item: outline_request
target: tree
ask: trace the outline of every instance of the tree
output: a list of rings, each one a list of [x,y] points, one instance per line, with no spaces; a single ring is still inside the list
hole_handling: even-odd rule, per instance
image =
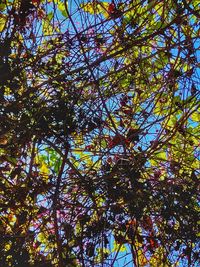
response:
[[[0,170],[1,174],[0,187],[0,230],[1,234],[0,255],[0,266],[33,266],[37,267],[66,266],[115,266],[115,262],[120,262],[120,266],[127,265],[130,260],[130,266],[181,266],[198,266],[198,199],[200,110],[199,99],[199,67],[197,59],[199,44],[199,19],[198,1],[193,0],[187,1],[170,0],[166,1],[106,1],[24,0],[2,0],[0,4],[0,27],[1,41],[0,52]]]

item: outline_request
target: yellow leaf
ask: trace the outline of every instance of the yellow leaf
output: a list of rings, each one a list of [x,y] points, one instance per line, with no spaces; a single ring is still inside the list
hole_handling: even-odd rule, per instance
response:
[[[119,244],[115,242],[115,241],[114,239],[112,252],[118,251],[121,252],[125,252],[126,251],[126,247],[122,244]]]
[[[98,4],[94,2],[89,2],[85,4],[81,4],[81,8],[85,11],[91,14],[99,14],[100,12],[98,8]]]
[[[40,170],[43,174],[49,174],[49,170],[47,166],[44,162],[42,162]]]
[[[43,33],[45,36],[50,35],[52,35],[53,31],[53,27],[51,26],[50,22],[46,21],[42,21]]]
[[[199,166],[199,161],[200,160],[196,159],[192,162],[191,167],[193,168],[197,168],[198,170]]]
[[[99,4],[100,7],[99,8],[101,12],[104,16],[106,18],[108,18],[110,16],[107,10],[108,10],[109,4],[110,3],[104,2],[103,2]]]
[[[154,267],[159,267],[161,266],[166,267],[170,267],[171,265],[167,260],[165,261],[167,262],[163,263],[163,259],[165,259],[165,249],[161,246],[159,246],[149,260],[149,265],[147,266]]]
[[[156,7],[156,11],[159,15],[160,16],[162,17],[163,14],[163,10],[164,6],[162,2],[161,3],[157,3]]]
[[[48,165],[46,164],[44,158],[43,160],[42,156],[38,155],[36,158],[35,163],[39,165],[39,169],[43,178],[45,182],[48,182],[49,177],[49,173],[50,173]]]
[[[16,220],[16,216],[11,213],[8,215],[8,218],[9,224],[13,226],[15,224]]]
[[[95,2],[89,2],[85,4],[81,4],[81,8],[85,11],[93,15],[94,14],[98,14],[102,13],[106,18],[110,16],[109,15],[107,11],[109,4],[110,3],[104,2],[99,3]]]
[[[4,248],[5,251],[9,251],[11,247],[11,244],[9,243],[7,243]]]
[[[147,266],[145,265],[149,262],[148,261],[144,254],[142,250],[138,250],[138,253],[137,254],[139,266],[142,266],[140,267]]]
[[[44,243],[46,241],[46,237],[45,237],[44,233],[39,233],[37,237],[38,241],[42,243]]]
[[[0,32],[2,32],[4,30],[7,19],[7,17],[5,15],[1,14],[0,14]]]

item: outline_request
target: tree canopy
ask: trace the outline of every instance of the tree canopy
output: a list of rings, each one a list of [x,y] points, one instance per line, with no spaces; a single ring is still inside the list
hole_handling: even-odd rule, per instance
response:
[[[198,58],[200,54],[199,24],[200,12],[197,0],[161,0],[70,1],[62,0],[0,0],[0,7],[0,210],[0,266],[40,267],[143,266],[198,266],[199,214],[199,203],[198,194],[199,186],[200,92],[199,88],[200,74]]]

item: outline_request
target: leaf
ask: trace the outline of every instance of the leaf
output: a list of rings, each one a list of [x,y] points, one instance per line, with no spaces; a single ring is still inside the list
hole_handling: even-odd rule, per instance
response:
[[[161,3],[157,3],[156,8],[157,6],[156,11],[161,18],[163,14],[163,10],[164,6],[162,2]],[[152,2],[153,2],[153,1],[152,0]]]
[[[11,243],[9,243],[5,245],[4,249],[5,251],[9,251],[11,247]]]
[[[1,11],[5,10],[6,6],[6,4],[5,3],[1,3],[0,6],[0,11]]]
[[[195,111],[191,116],[191,119],[195,122],[200,122],[200,112],[199,111]]]
[[[53,17],[53,12],[50,12],[47,17],[48,18],[43,19],[42,22],[42,27],[43,33],[45,36],[49,35],[53,35],[52,34],[54,30],[51,24],[51,21]]]
[[[149,261],[148,261],[150,265],[148,265],[152,267],[163,266],[167,267],[171,266],[170,261],[169,263],[167,259],[165,259],[165,253],[166,253],[164,248],[161,246],[159,246],[155,251],[153,255],[150,257]]]
[[[67,18],[68,16],[65,5],[65,3],[60,0],[57,0],[58,8],[62,15]],[[67,3],[66,1],[66,5],[67,7]]]
[[[89,13],[93,15],[96,14],[100,14],[101,12],[99,9],[99,5],[97,3],[93,2],[89,2],[85,4],[82,4],[80,5],[81,7],[84,11]]]
[[[44,174],[49,174],[49,170],[47,166],[43,161],[40,169],[40,171]]]
[[[149,262],[148,261],[143,252],[140,248],[137,253],[138,260],[139,266],[144,267],[142,266],[147,266],[145,265]]]
[[[8,216],[8,220],[10,225],[14,225],[16,221],[16,216],[14,214],[10,213]]]
[[[117,252],[115,251],[124,252],[128,250],[126,248],[125,245],[118,243],[114,240],[113,245],[112,253],[113,252]]]
[[[8,137],[5,135],[0,135],[0,145],[6,145],[8,142]]]
[[[101,12],[104,16],[104,17],[108,18],[109,16],[109,15],[108,11],[107,11],[110,4],[106,2],[96,3],[95,1],[93,2],[89,2],[85,4],[82,4],[80,5],[82,9],[86,12],[90,13],[92,15],[97,14],[101,14]]]
[[[139,140],[139,135],[140,131],[141,130],[137,129],[130,128],[127,134],[127,139],[131,142],[136,142],[134,141],[138,142]]]
[[[16,165],[17,161],[17,159],[13,157],[7,156],[6,155],[6,160],[10,163],[14,165]]]
[[[7,19],[7,17],[5,15],[1,14],[0,15],[0,31],[1,33],[4,29]]]
[[[169,117],[165,120],[167,121],[165,125],[165,128],[170,130],[170,129],[174,127],[177,121],[177,118],[174,116],[170,116],[172,117]]]
[[[155,158],[159,160],[165,160],[163,161],[167,160],[167,157],[166,152],[160,152],[155,154]]]
[[[45,234],[41,232],[41,233],[38,234],[37,238],[39,242],[44,243],[46,240]]]

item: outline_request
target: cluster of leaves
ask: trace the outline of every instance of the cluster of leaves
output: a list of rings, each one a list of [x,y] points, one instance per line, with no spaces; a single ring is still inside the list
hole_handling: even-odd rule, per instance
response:
[[[157,0],[147,1],[117,1],[15,0],[1,0],[0,5],[0,174],[0,232],[1,236],[0,253],[0,266],[38,267],[91,266],[113,266],[117,263],[121,266],[169,266],[198,266],[198,215],[199,211],[198,186],[200,114],[199,67],[197,59],[199,55],[199,18],[198,1]]]

